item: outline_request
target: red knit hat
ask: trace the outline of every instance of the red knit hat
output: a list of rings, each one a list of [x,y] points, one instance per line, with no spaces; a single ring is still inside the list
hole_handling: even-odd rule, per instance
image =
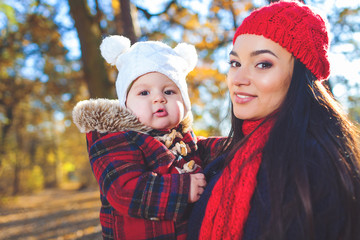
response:
[[[246,34],[250,34],[261,35],[277,43],[294,55],[298,59],[320,80],[327,80],[330,74],[330,64],[328,58],[329,41],[327,27],[327,22],[317,13],[316,13],[307,6],[301,3],[293,1],[280,1],[261,8],[254,11],[246,18],[238,28],[233,39],[233,44],[239,35]]]

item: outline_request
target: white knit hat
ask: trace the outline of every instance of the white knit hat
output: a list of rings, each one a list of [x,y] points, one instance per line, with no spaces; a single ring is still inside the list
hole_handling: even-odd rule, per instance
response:
[[[187,87],[186,78],[187,74],[195,68],[198,58],[195,47],[189,44],[183,43],[178,44],[174,49],[163,43],[158,41],[151,41],[137,42],[130,47],[130,40],[123,36],[115,35],[104,38],[100,46],[101,54],[108,63],[116,66],[119,72],[116,82],[116,87],[117,95],[120,101],[120,105],[125,107],[127,94],[133,81],[144,74],[152,72],[158,72],[164,74],[175,83],[181,92],[186,110],[185,114],[191,110],[191,106]]]

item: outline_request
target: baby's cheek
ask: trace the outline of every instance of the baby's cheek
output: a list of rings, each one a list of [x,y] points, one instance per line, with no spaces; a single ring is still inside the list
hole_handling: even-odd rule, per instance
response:
[[[185,108],[184,104],[180,101],[177,101],[177,109],[179,113],[180,118],[183,119],[184,117],[185,112]]]

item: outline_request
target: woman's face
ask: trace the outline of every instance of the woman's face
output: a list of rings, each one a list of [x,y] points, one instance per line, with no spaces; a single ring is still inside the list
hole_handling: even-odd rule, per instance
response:
[[[234,44],[233,49],[230,53],[230,68],[227,77],[227,82],[233,107],[233,113],[238,119],[249,120],[255,120],[265,117],[278,109],[283,102],[289,88],[293,72],[294,60],[292,54],[278,44],[262,36],[246,34],[238,36]]]

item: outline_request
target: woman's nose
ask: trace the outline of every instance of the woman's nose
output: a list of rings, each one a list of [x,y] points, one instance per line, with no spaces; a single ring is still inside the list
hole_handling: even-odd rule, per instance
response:
[[[249,72],[246,68],[242,67],[241,67],[228,74],[228,80],[230,80],[232,84],[237,85],[249,85],[251,81],[250,73]]]

